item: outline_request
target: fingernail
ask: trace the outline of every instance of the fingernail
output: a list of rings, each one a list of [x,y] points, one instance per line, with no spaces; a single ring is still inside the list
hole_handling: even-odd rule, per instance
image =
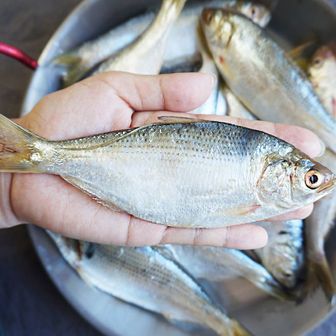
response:
[[[326,146],[324,142],[320,139],[319,138],[320,142],[320,153],[316,156],[319,157],[320,157],[324,155],[326,148]]]
[[[218,78],[216,74],[212,73],[211,74],[212,82],[211,83],[213,88],[217,83],[218,79]]]

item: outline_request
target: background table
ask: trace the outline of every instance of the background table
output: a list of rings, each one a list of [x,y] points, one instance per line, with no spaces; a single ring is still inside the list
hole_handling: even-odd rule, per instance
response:
[[[99,335],[99,333],[78,315],[59,293],[47,276],[35,253],[25,227],[21,226],[13,229],[0,230],[0,336],[45,335]],[[76,0],[0,0],[0,40],[20,47],[33,56],[37,58],[48,40],[52,34],[64,18],[80,1]],[[1,113],[14,117],[18,115],[23,97],[32,72],[19,64],[0,55],[0,91]],[[308,336],[330,336],[336,334],[336,314],[334,314],[315,330]]]

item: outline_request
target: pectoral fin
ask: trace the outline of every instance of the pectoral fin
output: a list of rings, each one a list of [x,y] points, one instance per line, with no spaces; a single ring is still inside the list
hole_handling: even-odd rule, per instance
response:
[[[226,215],[233,216],[243,216],[247,215],[252,214],[259,208],[262,206],[258,204],[255,204],[250,206],[244,207],[240,207],[228,209],[225,212]]]

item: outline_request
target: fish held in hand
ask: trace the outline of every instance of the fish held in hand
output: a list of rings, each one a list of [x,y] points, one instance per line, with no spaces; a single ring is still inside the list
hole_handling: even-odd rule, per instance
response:
[[[150,247],[135,248],[101,245],[80,241],[76,241],[51,234],[64,257],[70,264],[87,283],[101,290],[122,300],[162,315],[171,321],[184,321],[204,325],[215,331],[218,335],[227,336],[245,336],[250,335],[238,322],[228,317],[216,306],[203,288],[187,273],[172,261],[166,258]]]
[[[20,127],[5,117],[0,115],[0,137],[2,144],[0,155],[0,171],[46,173],[59,175],[75,186],[111,208],[118,208],[136,217],[156,223],[170,226],[190,228],[213,228],[262,220],[300,208],[319,199],[334,189],[336,181],[333,173],[301,152],[289,143],[263,132],[226,123],[185,118],[162,117],[160,123],[72,140],[60,141],[49,141],[39,137]],[[190,169],[196,173],[190,175]]]
[[[284,52],[260,27],[244,16],[226,10],[216,9],[205,9],[202,14],[202,25],[208,44],[218,68],[231,90],[244,105],[255,115],[260,119],[297,125],[313,130],[326,144],[332,151],[336,152],[336,120],[326,110],[316,94],[312,85],[298,67],[286,57]]]

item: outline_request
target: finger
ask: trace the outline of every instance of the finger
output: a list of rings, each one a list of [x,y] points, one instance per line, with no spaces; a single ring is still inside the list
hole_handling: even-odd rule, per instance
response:
[[[40,226],[69,237],[105,244],[128,245],[132,246],[153,245],[168,243],[174,243],[222,246],[245,249],[261,247],[267,243],[267,232],[259,226],[249,224],[219,229],[178,229],[152,223],[130,216],[125,213],[114,212],[107,208],[92,201],[88,195],[84,194],[58,177],[50,175],[40,175],[16,174],[17,181],[13,181],[12,197],[17,199],[13,204],[15,212],[20,219],[34,223]],[[22,197],[17,198],[20,192]],[[57,203],[57,207],[51,205]],[[39,204],[38,210],[35,205]]]
[[[167,228],[161,241],[161,244],[177,244],[200,245],[223,247],[241,249],[253,249],[260,248],[266,245],[268,237],[265,229],[257,225],[249,224],[245,224],[243,225],[238,225],[215,229],[181,229],[169,227]]]
[[[116,92],[118,96],[128,103],[131,108],[137,111],[159,110],[180,111],[189,111],[201,105],[208,97],[214,84],[214,79],[212,75],[201,73],[184,73],[168,74],[152,76],[137,75],[119,72],[107,72],[87,79],[87,83],[104,82],[112,91]]]
[[[135,113],[132,118],[132,126],[138,126],[144,123],[158,122],[158,116],[164,115],[166,116],[187,117],[197,119],[225,122],[262,131],[284,140],[290,143],[311,157],[321,156],[325,149],[323,142],[319,138],[319,137],[309,130],[301,127],[291,125],[279,124],[263,121],[254,121],[224,116],[209,115],[177,114],[176,113],[163,111],[164,112],[148,112],[141,115]]]
[[[283,221],[287,220],[304,219],[310,216],[313,210],[313,204],[307,206],[294,211],[289,212],[269,219],[271,221]]]

